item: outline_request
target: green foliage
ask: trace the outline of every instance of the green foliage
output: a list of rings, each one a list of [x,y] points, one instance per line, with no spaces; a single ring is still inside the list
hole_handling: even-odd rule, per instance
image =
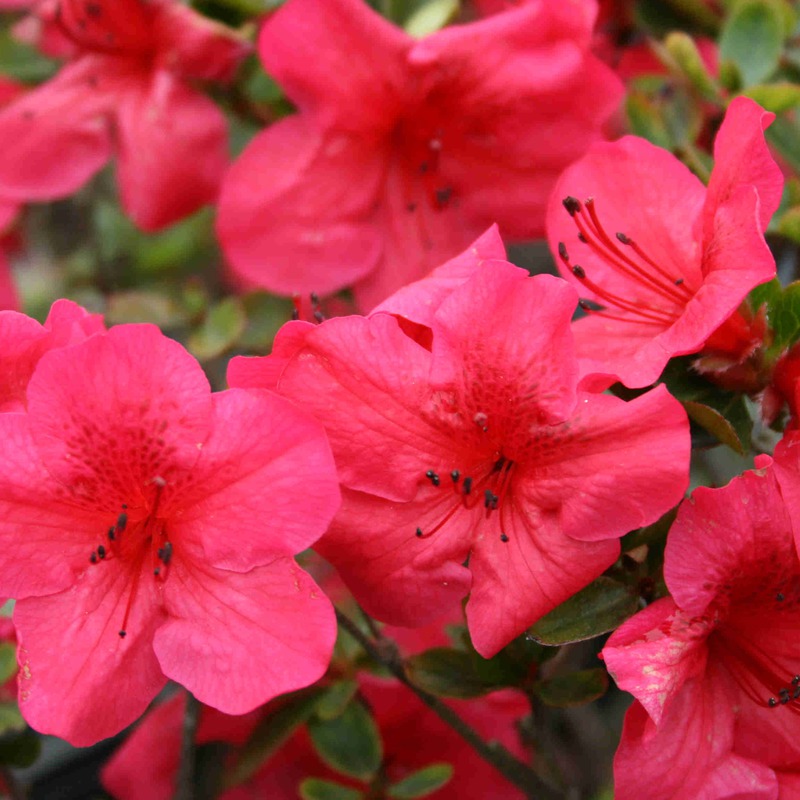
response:
[[[8,642],[2,642],[0,645],[0,686],[13,678],[17,671],[16,645]]]
[[[247,321],[245,311],[241,300],[237,297],[230,296],[212,306],[200,327],[189,336],[187,343],[188,348],[201,362],[221,355],[233,347],[243,332]]]
[[[538,697],[547,705],[561,708],[574,707],[588,704],[605,694],[608,687],[608,677],[604,668],[592,668],[554,677],[536,684],[534,690]]]
[[[783,45],[784,33],[784,20],[783,11],[778,0],[741,0],[734,7],[723,27],[719,42],[721,59],[729,61],[735,64],[744,86],[751,86],[770,77],[777,68]]]
[[[538,621],[529,631],[529,635],[536,641],[549,646],[556,646],[589,639],[615,629],[638,610],[638,598],[630,588],[608,577],[602,576],[589,585]]]
[[[358,690],[358,683],[353,679],[339,681],[329,686],[316,705],[316,714],[322,720],[331,720],[341,715],[353,699]]]
[[[367,781],[373,777],[380,767],[383,755],[381,738],[377,725],[370,712],[359,699],[354,699],[347,705],[339,716],[329,719],[324,719],[318,716],[311,718],[308,723],[308,729],[311,739],[320,758],[332,768],[345,775]]]
[[[397,800],[413,800],[424,797],[446,785],[452,777],[453,771],[452,765],[445,763],[436,763],[421,769],[389,787],[386,793],[388,797]]]
[[[26,726],[15,704],[0,704],[0,764],[20,768],[28,767],[36,761],[41,750],[41,741],[38,735]]]
[[[440,29],[453,20],[460,10],[460,0],[428,0],[424,4],[417,8],[405,22],[404,27],[407,33],[416,38],[421,38]]]
[[[302,781],[299,787],[299,791],[300,797],[304,800],[361,800],[364,796],[362,792],[331,781],[314,778],[309,778]]]

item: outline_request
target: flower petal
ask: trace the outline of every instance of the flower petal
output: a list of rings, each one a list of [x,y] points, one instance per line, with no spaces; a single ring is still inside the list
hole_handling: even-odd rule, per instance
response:
[[[215,200],[228,162],[227,147],[227,126],[224,116],[212,101],[165,70],[157,70],[151,73],[144,72],[137,80],[133,80],[120,95],[117,116],[119,156],[118,175],[123,207],[138,226],[149,231],[164,227],[192,213],[202,206]]]
[[[170,618],[156,633],[154,645],[158,659],[166,675],[185,686],[200,701],[229,714],[246,713],[280,694],[307,686],[322,676],[328,666],[336,633],[335,617],[330,602],[313,581],[292,559],[282,558],[243,574],[210,568],[199,551],[173,563],[165,587],[165,605]]]
[[[321,133],[297,115],[277,122],[253,140],[227,173],[220,196],[217,229],[222,247],[237,276],[250,284],[283,294],[330,293],[359,279],[375,267],[383,243],[371,217],[384,167],[381,154],[364,147],[362,141],[342,133]]]

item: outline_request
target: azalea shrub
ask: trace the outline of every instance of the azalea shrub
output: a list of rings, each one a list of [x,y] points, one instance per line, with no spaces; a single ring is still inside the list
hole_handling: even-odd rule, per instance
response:
[[[800,800],[800,10],[784,0],[0,0],[0,795],[18,798],[431,800]]]

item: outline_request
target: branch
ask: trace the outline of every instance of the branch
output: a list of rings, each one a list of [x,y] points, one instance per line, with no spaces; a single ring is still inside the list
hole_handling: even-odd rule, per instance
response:
[[[386,640],[377,643],[368,638],[348,616],[336,608],[336,613],[339,624],[351,635],[374,660],[385,667],[402,683],[412,691],[435,713],[461,736],[485,760],[493,766],[508,780],[523,791],[530,800],[558,800],[561,796],[549,786],[526,764],[515,757],[499,742],[486,742],[479,734],[445,703],[435,696],[414,685],[409,679],[393,642]]]
[[[196,750],[195,741],[199,720],[201,705],[188,690],[186,696],[186,704],[183,721],[180,757],[180,765],[175,795],[175,800],[195,800],[195,792]]]

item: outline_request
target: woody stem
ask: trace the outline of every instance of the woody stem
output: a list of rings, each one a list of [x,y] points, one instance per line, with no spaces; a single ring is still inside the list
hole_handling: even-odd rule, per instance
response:
[[[174,796],[175,800],[194,800],[195,792],[196,750],[195,741],[199,720],[201,705],[188,690],[186,696],[186,706],[184,714],[182,730],[179,773],[177,780],[176,791]]]
[[[402,659],[394,642],[385,638],[378,642],[372,640],[343,612],[336,608],[337,621],[361,646],[371,658],[388,669],[392,675],[411,690],[426,705],[465,740],[482,758],[493,766],[508,780],[524,792],[530,800],[558,800],[562,796],[547,784],[526,764],[518,759],[499,742],[487,742],[468,724],[444,702],[413,684],[406,674]]]

